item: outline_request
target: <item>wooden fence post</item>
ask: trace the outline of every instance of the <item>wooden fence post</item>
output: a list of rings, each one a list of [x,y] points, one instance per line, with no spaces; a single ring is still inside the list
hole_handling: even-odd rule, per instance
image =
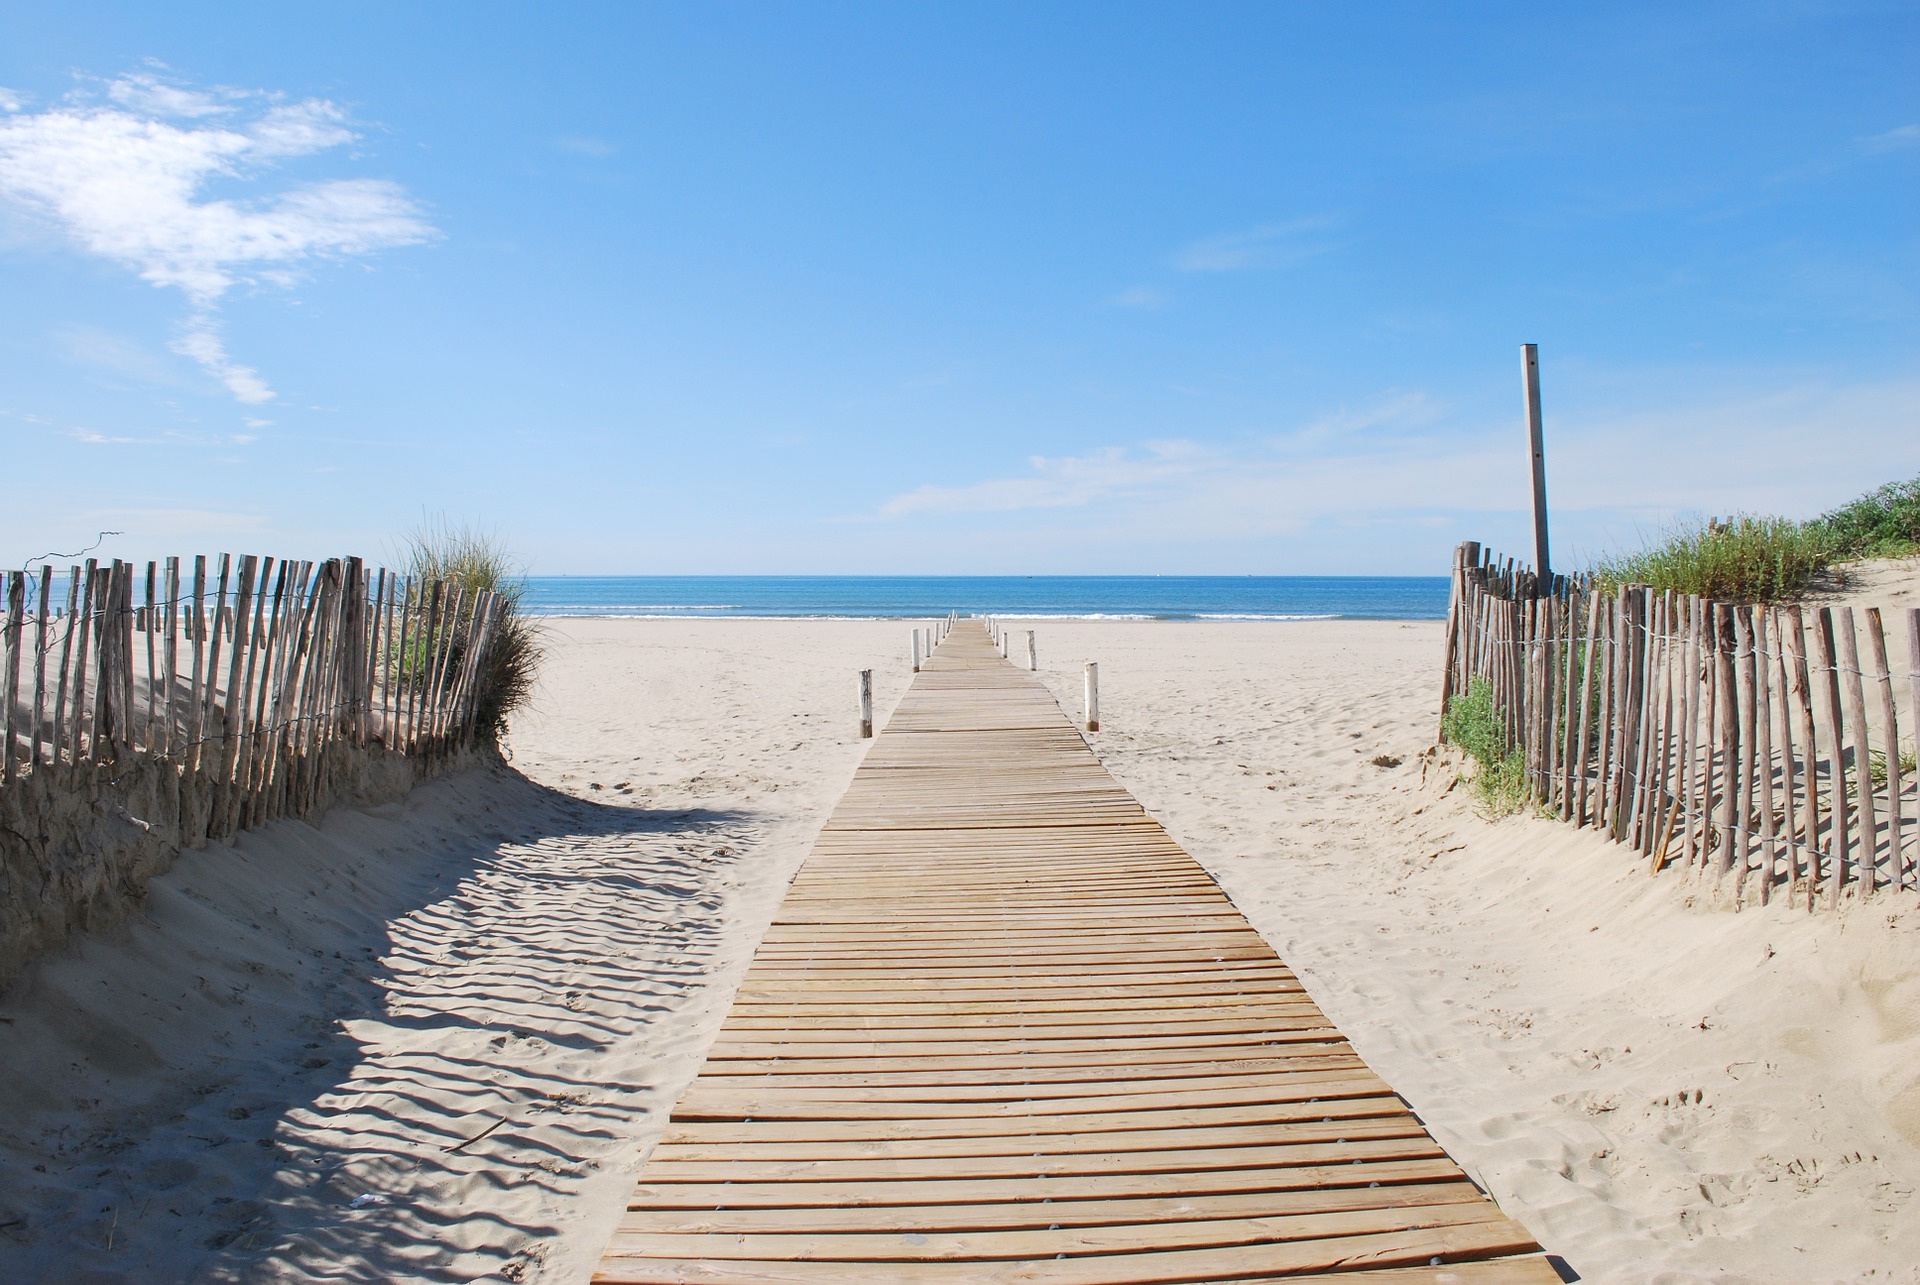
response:
[[[46,664],[50,645],[48,634],[51,600],[51,565],[43,565],[40,572],[35,629],[35,663],[33,704],[31,710],[31,744],[34,765],[38,767],[51,761],[52,738],[46,735],[45,721],[47,714]]]
[[[1809,912],[1815,907],[1824,877],[1823,853],[1820,836],[1822,811],[1819,794],[1818,746],[1813,708],[1808,636],[1801,608],[1795,606],[1787,609],[1786,618],[1792,631],[1786,638],[1791,659],[1789,678],[1792,698],[1791,707],[1795,732],[1800,741],[1800,765],[1804,806],[1802,810],[1803,851],[1806,864],[1806,905]]]
[[[1888,810],[1887,824],[1889,859],[1888,883],[1896,890],[1907,887],[1908,871],[1904,858],[1905,845],[1903,841],[1904,820],[1901,814],[1901,799],[1904,783],[1896,703],[1894,699],[1881,613],[1877,608],[1869,607],[1864,612],[1869,649],[1874,667],[1873,677],[1879,698],[1885,745]]]
[[[1763,906],[1769,903],[1777,873],[1777,834],[1775,818],[1774,760],[1775,754],[1772,736],[1771,652],[1777,650],[1777,641],[1773,636],[1770,613],[1763,607],[1753,612],[1754,646],[1756,666],[1754,732],[1758,780],[1761,860],[1759,901]]]
[[[0,688],[0,699],[4,699],[4,764],[0,779],[11,785],[18,773],[16,750],[16,695],[19,682],[26,592],[26,573],[22,571],[6,572],[6,612],[4,632],[5,666],[4,688]]]
[[[1037,671],[1037,655],[1036,634],[1034,630],[1027,630],[1027,656],[1030,671]]]
[[[1845,710],[1850,727],[1857,806],[1856,873],[1863,899],[1871,899],[1875,893],[1879,830],[1871,767],[1871,750],[1856,632],[1851,607],[1840,607],[1836,612],[1839,646],[1837,659],[1844,676]]]
[[[1096,732],[1100,731],[1098,681],[1098,667],[1096,662],[1085,662],[1085,731]]]
[[[1828,877],[1828,905],[1837,907],[1841,897],[1851,845],[1850,838],[1847,774],[1845,770],[1840,686],[1831,609],[1822,607],[1817,611],[1812,633],[1815,691],[1821,698],[1816,707],[1816,721],[1828,748],[1829,820],[1830,858]]]
[[[861,738],[872,738],[873,732],[872,669],[860,670],[859,681],[859,717]]]
[[[1530,459],[1535,547],[1535,571],[1544,579],[1550,575],[1547,503],[1545,477],[1543,426],[1537,344],[1522,344],[1523,380],[1530,444]]]

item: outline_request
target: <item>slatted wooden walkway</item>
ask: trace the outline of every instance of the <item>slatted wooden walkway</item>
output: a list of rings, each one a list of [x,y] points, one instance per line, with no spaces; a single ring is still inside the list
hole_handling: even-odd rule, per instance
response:
[[[675,1110],[594,1279],[603,1282],[871,1283],[1044,1281],[1065,1285],[1356,1278],[1488,1283],[1559,1281],[1531,1237],[1478,1191],[1382,1080],[1372,1074],[1208,876],[1106,772],[1038,680],[999,658],[980,626],[962,622],[936,651],[871,749],[778,914],[704,1068]]]

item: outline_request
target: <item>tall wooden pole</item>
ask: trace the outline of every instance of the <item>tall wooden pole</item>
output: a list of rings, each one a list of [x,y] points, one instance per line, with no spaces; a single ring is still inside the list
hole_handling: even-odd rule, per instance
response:
[[[1543,431],[1537,344],[1522,344],[1523,376],[1530,442],[1530,454],[1535,552],[1535,570],[1542,585],[1550,583],[1550,569]]]

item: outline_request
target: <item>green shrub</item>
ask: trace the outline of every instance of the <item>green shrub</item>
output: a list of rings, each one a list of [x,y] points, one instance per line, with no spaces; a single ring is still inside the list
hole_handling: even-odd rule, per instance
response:
[[[1442,738],[1464,751],[1473,761],[1473,772],[1468,779],[1482,813],[1496,818],[1523,811],[1531,799],[1526,783],[1524,756],[1518,747],[1507,747],[1501,711],[1494,702],[1491,684],[1484,679],[1473,679],[1467,692],[1450,698],[1442,720]]]
[[[1597,582],[1607,589],[1634,583],[1731,602],[1770,603],[1800,595],[1834,559],[1834,545],[1822,523],[1799,523],[1787,518],[1740,514],[1727,520],[1683,521],[1666,529],[1658,542],[1638,551],[1599,559],[1591,569]]]
[[[1810,524],[1819,527],[1838,557],[1855,558],[1909,556],[1920,552],[1920,477],[1907,481],[1888,484],[1826,514]]]
[[[460,621],[471,622],[472,604],[478,591],[491,591],[500,598],[500,616],[480,663],[476,707],[476,735],[484,741],[496,741],[505,730],[508,716],[530,698],[544,649],[538,625],[520,610],[525,580],[496,537],[435,520],[416,530],[407,539],[407,573],[423,582],[442,580],[466,590]],[[418,665],[403,665],[405,672],[417,672]]]

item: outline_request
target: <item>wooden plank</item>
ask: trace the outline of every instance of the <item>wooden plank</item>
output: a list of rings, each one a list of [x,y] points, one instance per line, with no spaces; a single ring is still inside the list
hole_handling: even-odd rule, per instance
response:
[[[1879,830],[1874,786],[1871,777],[1871,746],[1856,633],[1852,609],[1842,606],[1834,614],[1839,647],[1837,661],[1842,675],[1846,714],[1853,753],[1853,779],[1856,786],[1857,812],[1856,878],[1863,898],[1871,899],[1876,891]]]
[[[1701,743],[1699,731],[1700,707],[1703,693],[1702,656],[1702,601],[1696,594],[1687,597],[1687,635],[1684,657],[1682,702],[1683,706],[1680,757],[1681,808],[1685,822],[1684,856],[1688,868],[1697,862],[1704,845],[1702,834],[1706,811],[1701,791]]]
[[[181,607],[180,600],[181,583],[179,558],[167,557],[165,564],[166,585],[165,636],[161,660],[165,691],[164,714],[159,750],[161,755],[174,756],[176,739],[180,734],[180,697],[178,689],[178,637]]]
[[[205,555],[195,555],[192,601],[187,618],[187,631],[192,644],[190,661],[191,673],[182,752],[182,770],[190,780],[195,775],[199,761],[201,741],[204,733],[204,663],[207,637],[206,600],[207,563]]]
[[[705,1232],[727,1230],[748,1233],[830,1230],[896,1232],[1071,1227],[1279,1215],[1461,1203],[1479,1195],[1467,1180],[1387,1182],[1371,1177],[1366,1185],[1206,1195],[1097,1200],[1041,1200],[986,1203],[835,1207],[802,1206],[721,1210],[727,1217],[709,1218],[713,1205],[697,1210],[643,1208],[630,1212],[623,1222],[623,1231]],[[724,1204],[729,1193],[724,1188],[714,1194],[714,1204]]]
[[[1735,822],[1732,832],[1735,872],[1733,893],[1736,906],[1742,902],[1752,859],[1754,824],[1755,768],[1757,753],[1755,734],[1757,696],[1751,608],[1742,603],[1734,608],[1736,687],[1738,734],[1736,741],[1738,785],[1734,791]]]
[[[890,1229],[877,1232],[743,1232],[730,1228],[714,1232],[620,1230],[609,1245],[610,1253],[640,1257],[785,1260],[914,1263],[963,1257],[972,1260],[1045,1260],[1059,1253],[1091,1254],[1291,1242],[1472,1225],[1498,1220],[1481,1200],[1454,1202],[1244,1218],[1081,1226],[1070,1231],[1056,1224],[1034,1230],[935,1232],[908,1239]],[[1338,1266],[1337,1256],[1317,1265]]]
[[[1916,744],[1916,750],[1920,752],[1920,608],[1911,608],[1906,611],[1909,665],[1908,680],[1913,732]],[[1915,887],[1920,887],[1920,836],[1916,837],[1915,881]]]
[[[1152,1253],[1072,1255],[1050,1262],[1043,1279],[1053,1285],[1119,1285],[1136,1282],[1183,1282],[1214,1276],[1297,1276],[1311,1271],[1342,1269],[1341,1281],[1354,1280],[1356,1264],[1380,1267],[1424,1265],[1435,1259],[1504,1257],[1538,1250],[1524,1228],[1495,1215],[1490,1220],[1462,1226],[1294,1242],[1251,1243],[1224,1248],[1172,1250]],[[769,1285],[805,1282],[967,1282],[1031,1280],[1037,1277],[1009,1262],[1005,1274],[996,1274],[990,1262],[864,1262],[856,1260],[728,1261],[658,1258],[615,1251],[595,1274],[594,1281],[727,1281],[742,1285]],[[1509,1278],[1557,1283],[1559,1278],[1541,1258],[1532,1275]],[[1458,1272],[1432,1277],[1436,1280],[1460,1279]]]
[[[1338,1032],[1321,1041],[1275,1046],[1261,1043],[1147,1051],[1104,1048],[1081,1054],[1043,1053],[1003,1047],[987,1053],[963,1050],[913,1056],[823,1057],[797,1054],[756,1059],[708,1059],[690,1093],[759,1093],[769,1089],[911,1087],[939,1086],[944,1092],[966,1087],[970,1098],[981,1100],[1022,1096],[986,1090],[991,1086],[1025,1086],[1033,1098],[1055,1091],[1041,1086],[1076,1084],[1097,1087],[1059,1090],[1062,1094],[1166,1092],[1233,1087],[1261,1088],[1283,1096],[1320,1095],[1333,1091],[1326,1086],[1351,1083],[1355,1072],[1364,1069]],[[1276,1074],[1286,1077],[1280,1088],[1274,1088]]]
[[[1783,619],[1789,628],[1785,636],[1790,658],[1789,683],[1794,733],[1800,744],[1799,773],[1802,793],[1800,850],[1805,860],[1805,904],[1810,911],[1816,903],[1823,876],[1820,842],[1820,805],[1817,768],[1818,756],[1811,691],[1807,636],[1804,619],[1799,606],[1786,608]]]
[[[58,769],[67,746],[67,683],[71,678],[71,656],[73,652],[73,634],[82,627],[78,604],[81,599],[81,568],[71,566],[67,571],[67,612],[63,618],[66,627],[60,629],[60,662],[54,695],[54,747],[50,761]],[[79,760],[79,747],[74,747],[72,756]]]
[[[1073,1200],[1106,1202],[1175,1197],[1292,1192],[1343,1192],[1374,1183],[1445,1181],[1464,1176],[1450,1160],[1442,1158],[1331,1165],[1305,1165],[1265,1170],[1218,1170],[1200,1174],[1108,1174],[1034,1178],[1011,1183],[988,1180],[943,1178],[912,1182],[762,1182],[688,1183],[660,1182],[645,1172],[631,1197],[630,1213],[657,1211],[704,1215],[716,1211],[840,1209],[883,1211],[988,1202],[1023,1213],[1026,1207]]]
[[[1911,868],[1904,855],[1902,801],[1904,780],[1901,762],[1901,739],[1881,612],[1870,606],[1863,612],[1873,670],[1871,676],[1878,696],[1886,761],[1887,824],[1889,859],[1889,881],[1896,890],[1910,885]]]
[[[22,659],[21,655],[27,595],[27,574],[22,571],[5,572],[6,590],[6,614],[4,624],[5,671],[0,697],[5,702],[3,739],[4,764],[0,766],[0,780],[12,785],[18,775],[19,757],[16,744],[18,734],[18,701]]]
[[[158,632],[158,564],[150,559],[146,565],[143,627],[146,656],[146,697],[142,727],[141,747],[150,753],[156,749],[156,727],[160,706],[160,676],[157,669],[157,655],[156,636]]]
[[[105,585],[96,559],[88,559],[84,568],[84,580],[80,589],[81,615],[73,620],[70,633],[77,636],[73,667],[73,720],[70,737],[73,761],[76,768],[89,756],[95,747],[88,717],[90,672],[88,663],[91,639],[101,615]],[[98,686],[95,682],[91,689],[97,697]]]
[[[1754,648],[1756,657],[1754,738],[1759,790],[1759,821],[1761,856],[1759,901],[1762,905],[1769,904],[1777,877],[1774,745],[1772,737],[1773,707],[1771,657],[1779,648],[1770,631],[1771,613],[1761,608],[1753,614]]]
[[[1843,736],[1843,719],[1832,610],[1824,607],[1817,610],[1812,635],[1816,700],[1816,723],[1827,750],[1829,833],[1827,899],[1831,906],[1839,905],[1850,859],[1850,812]]]
[[[34,694],[31,709],[31,732],[34,764],[36,768],[54,761],[52,736],[46,725],[47,713],[47,674],[46,667],[49,650],[49,636],[52,570],[50,565],[43,565],[40,570],[35,625],[35,643]]]
[[[1024,1102],[997,1103],[998,1111],[951,1117],[926,1115],[909,1106],[895,1107],[891,1115],[866,1115],[867,1103],[815,1103],[823,1110],[800,1117],[733,1116],[695,1120],[677,1116],[660,1141],[662,1145],[829,1142],[986,1138],[1006,1141],[1010,1118],[1029,1126],[1037,1136],[1103,1135],[1148,1131],[1165,1138],[1174,1130],[1354,1120],[1370,1117],[1407,1116],[1407,1106],[1395,1095],[1383,1092],[1350,1098],[1276,1103],[1223,1104],[1211,1099],[1196,1105],[1056,1113],[1046,1118],[1035,1118]]]

